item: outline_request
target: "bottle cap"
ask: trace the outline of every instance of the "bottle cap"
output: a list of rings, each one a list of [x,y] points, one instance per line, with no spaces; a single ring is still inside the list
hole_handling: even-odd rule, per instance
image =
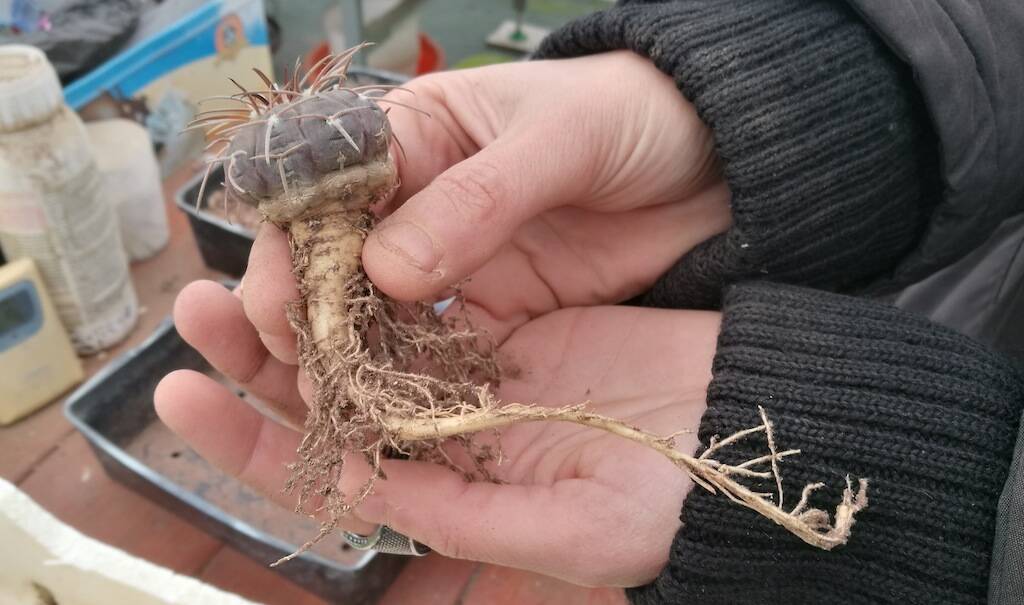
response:
[[[13,44],[0,46],[0,130],[5,131],[17,130],[44,121],[57,110],[63,102],[63,91],[56,73],[43,52],[32,46]]]

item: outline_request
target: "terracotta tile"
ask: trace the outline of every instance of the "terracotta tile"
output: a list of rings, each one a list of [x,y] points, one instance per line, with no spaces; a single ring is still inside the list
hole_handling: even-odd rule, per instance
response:
[[[326,605],[327,602],[308,592],[270,569],[264,564],[259,563],[230,547],[225,546],[216,553],[199,575],[203,581],[257,602],[267,605]]]
[[[463,593],[474,574],[481,566],[477,563],[446,558],[436,554],[430,555],[410,561],[380,601],[380,605],[454,605]]]
[[[16,484],[20,483],[35,466],[55,449],[58,443],[75,429],[63,418],[61,407],[55,402],[12,425],[0,428],[0,477]]]
[[[108,477],[86,442],[78,433],[71,433],[59,444],[56,450],[34,469],[19,486],[36,501],[60,519],[86,534],[133,554],[183,573],[192,574],[199,572],[220,547],[219,541]]]
[[[595,589],[579,587],[560,580],[529,572],[485,564],[458,605],[629,605],[622,590],[609,588]]]

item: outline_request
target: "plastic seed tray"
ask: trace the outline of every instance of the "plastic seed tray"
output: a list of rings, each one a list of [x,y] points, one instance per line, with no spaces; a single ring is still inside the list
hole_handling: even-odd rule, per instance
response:
[[[159,380],[173,369],[191,369],[203,372],[230,386],[249,402],[269,415],[262,403],[236,387],[208,366],[199,354],[182,340],[168,317],[145,343],[121,356],[77,390],[65,403],[65,415],[88,441],[110,476],[262,563],[268,564],[290,553],[317,532],[317,523],[277,506],[206,462],[160,422],[153,408],[152,395]],[[351,549],[337,536],[331,536],[301,556],[273,569],[327,601],[351,604],[375,603],[405,562],[404,558]]]

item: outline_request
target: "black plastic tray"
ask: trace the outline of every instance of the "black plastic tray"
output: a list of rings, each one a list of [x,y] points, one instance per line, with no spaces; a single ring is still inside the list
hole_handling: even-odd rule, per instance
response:
[[[176,193],[175,201],[180,210],[186,213],[204,264],[231,277],[239,278],[245,273],[249,254],[255,236],[254,232],[238,224],[233,224],[216,215],[205,211],[211,194],[222,188],[223,168],[212,170],[202,199],[196,204],[203,177],[202,173],[195,176]]]
[[[295,551],[299,542],[316,534],[316,523],[279,508],[207,463],[158,421],[153,407],[152,394],[158,381],[170,371],[183,368],[201,371],[226,382],[178,334],[168,317],[145,343],[116,359],[71,395],[65,404],[65,415],[88,441],[109,475],[265,565]],[[309,552],[274,569],[280,574],[332,602],[361,605],[375,602],[405,564],[405,558],[354,550],[345,545],[338,536],[331,536]]]

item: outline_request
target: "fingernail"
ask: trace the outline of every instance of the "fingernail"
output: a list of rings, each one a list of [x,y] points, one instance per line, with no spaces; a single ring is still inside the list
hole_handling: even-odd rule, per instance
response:
[[[397,222],[392,224],[387,224],[376,232],[377,239],[384,248],[403,259],[407,263],[419,271],[426,273],[434,272],[441,259],[441,253],[430,236],[421,228],[411,222]]]

